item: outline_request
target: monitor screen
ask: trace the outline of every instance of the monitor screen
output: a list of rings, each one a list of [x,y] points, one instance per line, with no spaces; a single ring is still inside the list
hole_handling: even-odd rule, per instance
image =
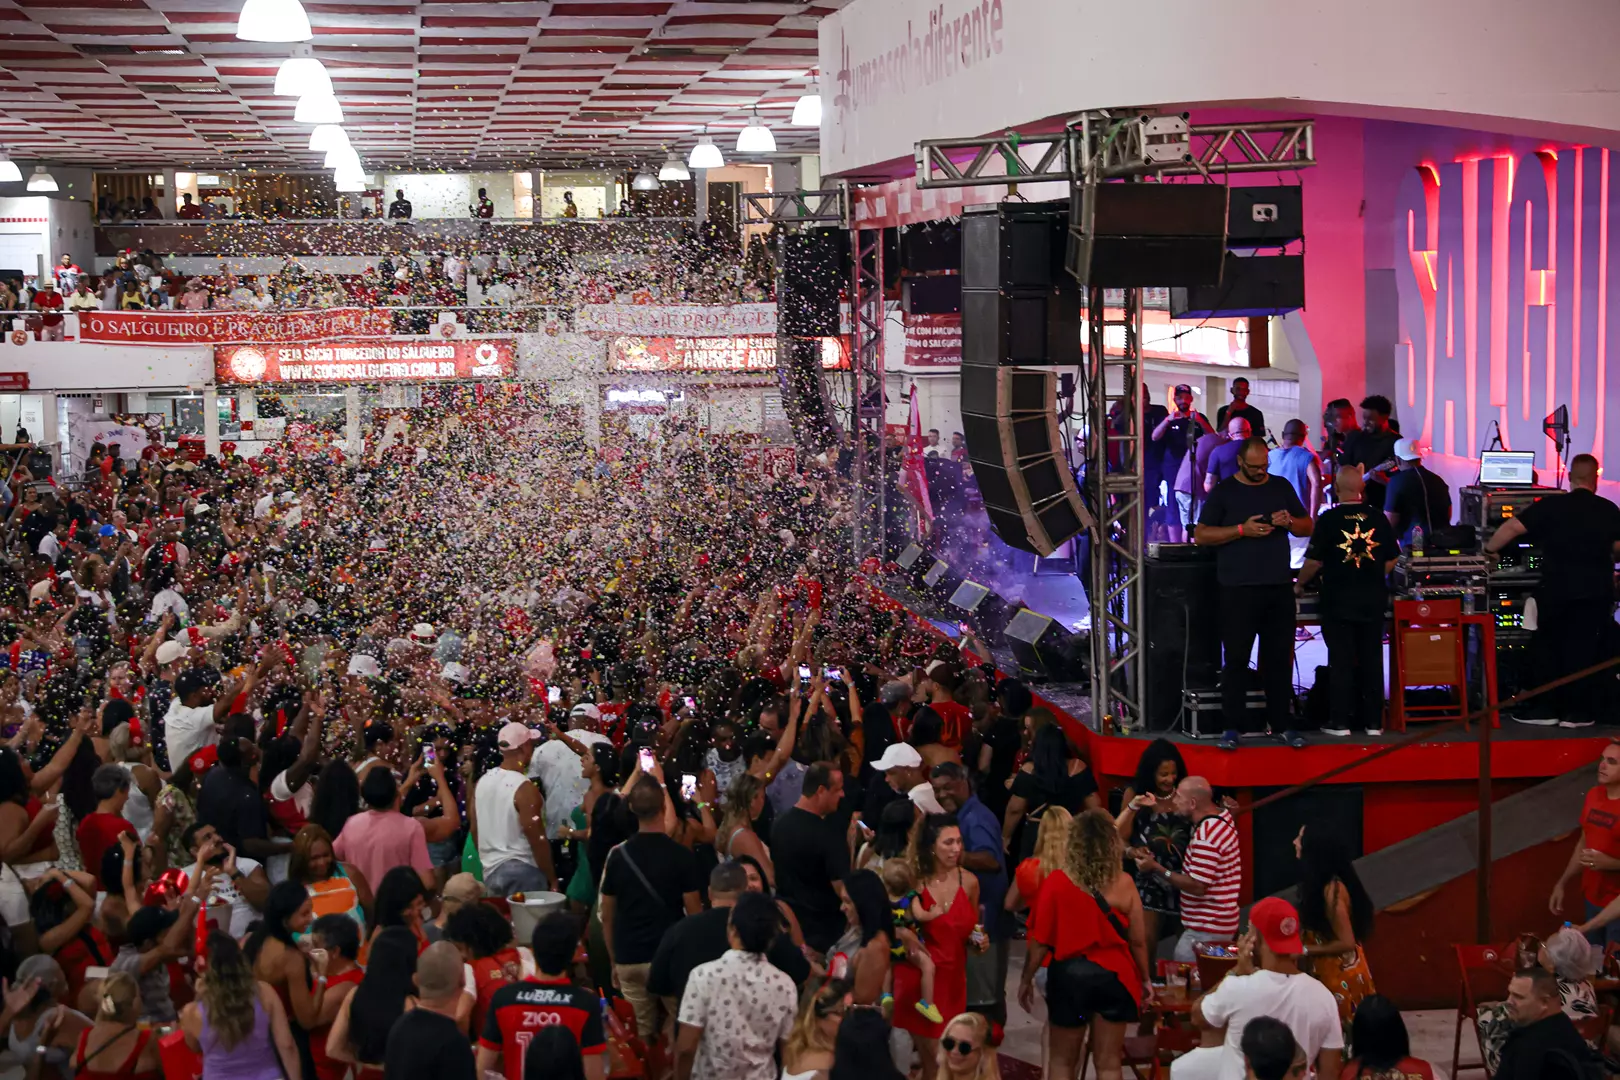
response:
[[[957,589],[949,599],[949,603],[964,610],[973,611],[989,594],[989,588],[970,581],[965,581]]]
[[[1480,484],[1486,486],[1533,486],[1535,482],[1535,455],[1533,451],[1484,451],[1481,458]]]

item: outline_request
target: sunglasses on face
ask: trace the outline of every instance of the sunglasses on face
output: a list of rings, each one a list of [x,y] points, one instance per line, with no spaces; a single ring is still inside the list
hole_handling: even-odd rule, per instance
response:
[[[940,1044],[948,1053],[959,1053],[964,1056],[975,1053],[979,1048],[973,1045],[971,1041],[967,1039],[958,1040],[949,1036],[941,1037]]]

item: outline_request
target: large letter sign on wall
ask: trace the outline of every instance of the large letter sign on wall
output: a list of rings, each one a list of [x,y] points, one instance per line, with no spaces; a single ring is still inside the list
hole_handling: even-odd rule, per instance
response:
[[[1561,405],[1569,406],[1573,453],[1590,452],[1602,458],[1605,447],[1620,446],[1620,428],[1610,437],[1608,429],[1620,424],[1620,378],[1610,380],[1606,368],[1610,354],[1620,356],[1610,334],[1619,328],[1620,284],[1609,275],[1619,237],[1610,234],[1611,212],[1620,201],[1620,185],[1610,185],[1611,153],[1605,149],[1584,147],[1417,166],[1403,182],[1397,200],[1394,239],[1401,331],[1394,362],[1403,431],[1420,436],[1438,453],[1475,457],[1499,425],[1509,448],[1538,451],[1542,469],[1554,466],[1551,444],[1542,431],[1542,419]]]

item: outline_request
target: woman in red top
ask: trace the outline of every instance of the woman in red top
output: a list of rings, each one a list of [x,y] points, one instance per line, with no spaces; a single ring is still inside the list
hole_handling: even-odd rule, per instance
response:
[[[1024,907],[1029,907],[1029,921],[1034,921],[1037,901],[1041,888],[1049,876],[1066,865],[1068,841],[1072,819],[1071,814],[1061,806],[1049,806],[1041,816],[1034,855],[1023,860],[1016,869],[1011,887],[1006,896],[1004,906],[1007,911],[1016,911]]]
[[[85,984],[87,968],[110,965],[116,953],[101,930],[91,924],[96,892],[94,879],[82,872],[70,872],[53,868],[44,875],[30,899],[29,908],[38,937],[39,951],[54,956],[68,980],[69,990],[68,1001],[76,1005]]]
[[[494,995],[501,987],[522,980],[522,958],[513,944],[514,939],[512,925],[494,907],[481,903],[462,904],[447,921],[444,930],[444,939],[455,945],[473,972],[475,998],[470,1017],[470,1031],[477,1034],[483,1031],[488,1010]]]
[[[1356,1056],[1344,1064],[1340,1080],[1434,1080],[1436,1074],[1432,1063],[1411,1056],[1409,1035],[1399,1010],[1389,999],[1379,994],[1373,994],[1359,1002],[1351,1026],[1352,1043]]]
[[[1051,1076],[1073,1076],[1089,1025],[1093,1058],[1099,1080],[1118,1080],[1122,1074],[1122,1052],[1126,1025],[1139,1019],[1146,991],[1149,962],[1142,905],[1132,877],[1123,871],[1123,845],[1111,817],[1103,810],[1087,810],[1071,822],[1067,866],[1051,875],[1042,887],[1041,901],[1028,928],[1028,949],[1018,997],[1027,1012],[1033,1008],[1035,974],[1050,953],[1047,997]]]
[[[161,1080],[162,1074],[157,1031],[137,1027],[141,1011],[141,998],[137,982],[128,973],[118,972],[108,976],[101,984],[94,1023],[78,1036],[69,1062],[77,1075],[92,1080]]]
[[[936,965],[934,1002],[942,1015],[951,1018],[967,1010],[966,953],[968,940],[979,919],[979,886],[976,876],[961,872],[962,843],[960,831],[953,817],[932,814],[919,827],[912,854],[914,880],[922,885],[918,893],[924,906],[944,908],[944,914],[922,925],[919,935]],[[937,1059],[937,1043],[946,1025],[929,1021],[914,1008],[920,999],[920,973],[913,964],[898,964],[893,968],[894,1024],[914,1035],[922,1067],[922,1080],[932,1080]]]
[[[357,962],[360,945],[360,932],[358,924],[346,914],[331,914],[315,919],[310,928],[313,951],[320,950],[326,954],[326,990],[316,1024],[308,1033],[316,1080],[343,1080],[350,1068],[347,1063],[334,1059],[327,1054],[326,1046],[331,1027],[343,1005],[365,974]]]

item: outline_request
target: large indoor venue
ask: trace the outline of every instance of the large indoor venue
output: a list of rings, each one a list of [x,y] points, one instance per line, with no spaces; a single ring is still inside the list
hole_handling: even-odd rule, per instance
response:
[[[1620,486],[1603,469],[1620,450],[1620,276],[1610,152],[1620,147],[1615,0],[1141,0],[363,0],[0,0],[0,1080],[1586,1080],[1620,1075]]]

